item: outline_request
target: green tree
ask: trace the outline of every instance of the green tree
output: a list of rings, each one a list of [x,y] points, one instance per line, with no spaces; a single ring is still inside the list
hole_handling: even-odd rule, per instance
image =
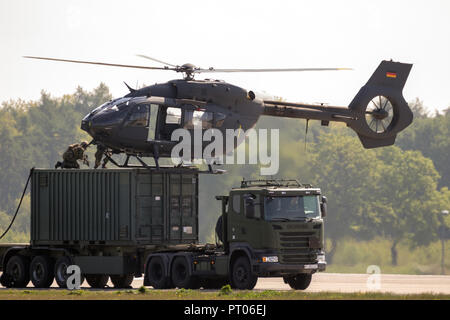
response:
[[[91,92],[86,92],[80,88],[73,94],[57,98],[51,97],[47,92],[42,92],[40,101],[25,102],[21,100],[4,102],[0,110],[0,186],[2,186],[0,194],[0,209],[4,214],[11,215],[16,209],[17,199],[21,194],[28,174],[31,167],[52,167],[61,156],[69,144],[82,140],[89,140],[88,135],[80,129],[81,119],[90,111],[97,106],[112,98],[105,84],[101,84]],[[5,226],[2,219],[1,227]]]
[[[432,159],[435,166],[441,177],[439,183],[439,187],[450,187],[450,168],[449,164],[450,154],[450,113],[446,112],[443,115],[439,114],[431,118],[419,118],[415,119],[412,125],[404,132],[400,134],[397,140],[396,145],[405,150],[418,150],[426,157]]]
[[[403,151],[396,146],[377,149],[377,156],[382,162],[378,185],[371,190],[375,197],[365,205],[371,211],[365,219],[361,219],[364,232],[376,231],[379,235],[391,240],[391,259],[392,265],[397,265],[398,257],[397,246],[400,241],[407,239],[415,245],[427,245],[434,237],[434,228],[436,224],[436,216],[432,214],[436,205],[436,199],[438,195],[437,186],[439,175],[430,159],[423,157],[421,153],[416,151]]]
[[[328,197],[329,214],[326,219],[326,235],[331,241],[331,247],[328,251],[328,260],[332,263],[339,241],[346,236],[359,234],[358,216],[364,216],[366,205],[371,198],[372,187],[377,185],[379,170],[377,170],[380,165],[373,151],[369,150],[364,150],[358,140],[354,137],[340,135],[338,129],[328,133],[322,133],[318,138],[311,151],[313,155],[309,166],[314,175],[313,182],[322,189],[323,194]]]

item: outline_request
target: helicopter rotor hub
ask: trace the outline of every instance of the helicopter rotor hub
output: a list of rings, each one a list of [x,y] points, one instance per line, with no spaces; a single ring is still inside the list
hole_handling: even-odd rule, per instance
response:
[[[185,63],[187,64],[184,64],[180,67],[177,68],[177,72],[182,72],[184,75],[184,79],[188,80],[192,80],[194,77],[194,71],[199,68],[194,65],[190,63]]]

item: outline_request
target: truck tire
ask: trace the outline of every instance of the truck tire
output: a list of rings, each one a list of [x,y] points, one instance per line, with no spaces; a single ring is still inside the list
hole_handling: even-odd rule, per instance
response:
[[[255,287],[258,277],[252,272],[250,263],[247,257],[241,256],[235,260],[232,266],[231,273],[231,286],[234,288],[244,290],[251,290]]]
[[[4,287],[8,287],[10,286],[9,283],[8,277],[6,275],[4,271],[0,276],[0,285]]]
[[[283,277],[286,283],[288,283],[292,289],[297,290],[303,290],[307,289],[310,284],[312,278],[312,274],[298,274],[294,276],[289,276]]]
[[[54,272],[55,276],[55,279],[57,283],[60,288],[67,288],[67,281],[70,275],[67,274],[67,267],[74,264],[71,258],[67,256],[61,256],[56,260]],[[80,286],[83,284],[84,280],[84,276],[80,274]]]
[[[172,264],[171,272],[171,276],[172,282],[175,287],[189,289],[194,289],[199,287],[199,283],[198,278],[190,274],[188,260],[184,257],[180,256],[175,258]]]
[[[109,278],[109,276],[104,274],[90,274],[85,276],[87,282],[91,288],[103,288],[107,285]]]
[[[2,275],[2,284],[6,287],[23,288],[27,286],[30,280],[29,269],[29,260],[25,257],[18,255],[16,255],[11,257],[8,261],[4,272]]]
[[[132,283],[134,279],[134,275],[132,274],[127,274],[125,275],[111,275],[110,278],[114,286],[114,288],[131,288],[131,283]]]
[[[166,269],[164,262],[161,257],[152,257],[147,267],[147,275],[150,286],[156,289],[166,289],[170,287],[170,280],[167,274]]]
[[[53,282],[54,278],[54,267],[52,259],[50,257],[41,255],[43,256],[37,256],[33,258],[30,267],[30,275],[31,281],[36,288],[49,288]]]

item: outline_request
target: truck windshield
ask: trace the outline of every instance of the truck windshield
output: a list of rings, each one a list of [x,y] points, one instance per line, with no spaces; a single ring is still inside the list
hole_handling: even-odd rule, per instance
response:
[[[272,221],[280,221],[301,220],[317,218],[320,216],[318,196],[314,195],[309,196],[293,196],[281,197],[277,196],[271,197],[265,197],[264,202],[264,208],[265,220]]]

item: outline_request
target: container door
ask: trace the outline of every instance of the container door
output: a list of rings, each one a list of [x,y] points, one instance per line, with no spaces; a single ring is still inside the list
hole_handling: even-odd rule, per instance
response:
[[[197,184],[197,177],[193,174],[169,174],[169,181],[170,188],[169,199],[169,230],[170,240],[173,242],[182,242],[189,243],[198,241],[197,230],[197,200],[196,196]]]
[[[137,190],[136,223],[136,240],[142,240],[149,241],[149,243],[161,243],[163,239],[164,222],[163,215],[163,181],[162,174],[138,173],[137,178]]]

